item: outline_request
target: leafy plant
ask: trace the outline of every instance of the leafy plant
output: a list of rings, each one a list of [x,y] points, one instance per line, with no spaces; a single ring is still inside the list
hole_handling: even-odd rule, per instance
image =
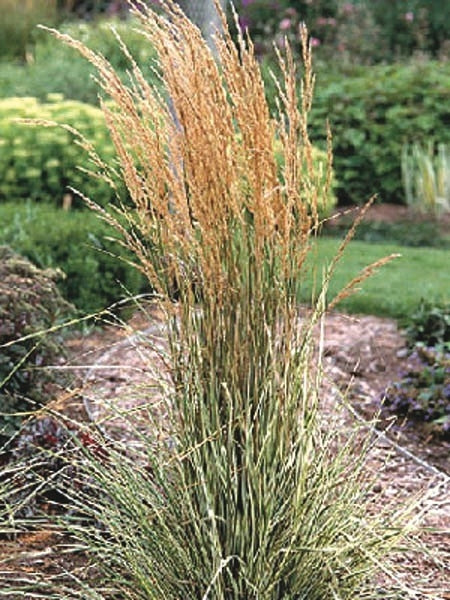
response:
[[[54,270],[41,270],[5,246],[0,246],[0,434],[0,438],[9,437],[18,427],[24,414],[42,405],[50,399],[51,391],[55,378],[45,367],[58,361],[63,352],[62,339],[58,333],[49,334],[46,330],[59,323],[70,313],[71,307],[61,296],[54,281],[62,275]]]
[[[411,314],[406,322],[406,334],[410,345],[422,344],[426,346],[432,346],[445,347],[450,351],[450,303],[442,303],[440,304],[422,300],[417,310]]]
[[[424,422],[430,425],[432,433],[450,439],[450,352],[437,348],[421,346],[417,346],[410,360],[414,363],[401,380],[390,385],[385,393],[384,410],[412,420]]]
[[[0,235],[0,244],[7,244],[42,268],[57,268],[66,275],[56,283],[62,295],[84,314],[104,309],[124,296],[137,294],[146,290],[145,280],[135,267],[130,264],[132,256],[124,251],[120,252],[123,260],[118,260],[119,245],[111,239],[112,229],[91,212],[64,211],[53,206],[30,203],[6,203],[0,206],[0,219],[3,225]]]
[[[450,211],[450,147],[438,143],[436,153],[433,144],[429,143],[427,150],[417,143],[410,146],[404,145],[402,153],[402,174],[407,204],[420,213],[425,213],[437,218],[442,214]]]

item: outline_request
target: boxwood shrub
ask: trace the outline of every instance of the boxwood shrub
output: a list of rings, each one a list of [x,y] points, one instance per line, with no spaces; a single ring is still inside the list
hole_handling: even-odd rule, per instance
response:
[[[366,67],[338,77],[319,72],[311,123],[311,136],[314,142],[325,142],[326,133],[322,124],[329,118],[333,134],[334,164],[336,173],[338,198],[341,203],[362,203],[375,192],[382,201],[403,203],[405,201],[401,175],[401,150],[405,142],[433,140],[450,143],[450,63],[429,61],[421,63]]]
[[[103,180],[90,176],[78,168],[93,168],[85,150],[74,142],[74,135],[60,127],[31,126],[22,123],[17,119],[37,119],[51,121],[72,126],[93,143],[102,158],[109,161],[114,160],[114,151],[100,108],[74,101],[65,100],[59,95],[50,95],[48,101],[43,104],[33,97],[13,98],[0,100],[0,202],[11,200],[34,200],[62,205],[64,195],[68,193],[68,186],[74,187],[100,204],[105,205],[115,198],[111,189]],[[83,201],[75,195],[72,206],[79,207],[84,205]]]
[[[33,203],[7,203],[0,206],[0,220],[2,227],[0,234],[0,244],[7,244],[41,268],[59,268],[64,272],[65,278],[58,281],[58,287],[65,298],[71,302],[83,313],[89,313],[107,307],[121,298],[147,290],[144,278],[137,270],[125,261],[131,257],[116,242],[106,239],[113,234],[113,230],[95,214],[88,211],[64,211],[52,206]],[[124,259],[118,261],[117,254]]]

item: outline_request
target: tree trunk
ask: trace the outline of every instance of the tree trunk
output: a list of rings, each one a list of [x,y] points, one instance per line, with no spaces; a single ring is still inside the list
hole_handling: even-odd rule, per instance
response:
[[[207,42],[212,46],[212,36],[218,28],[220,30],[220,19],[215,5],[214,0],[179,0],[179,4],[190,20],[198,26]],[[223,10],[224,8],[225,10],[226,0],[218,0]]]

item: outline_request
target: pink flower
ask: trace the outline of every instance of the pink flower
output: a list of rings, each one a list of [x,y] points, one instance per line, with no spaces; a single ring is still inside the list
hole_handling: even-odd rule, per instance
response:
[[[279,25],[279,29],[283,31],[290,29],[292,25],[292,21],[288,18],[283,18]]]
[[[311,47],[316,47],[320,46],[321,42],[318,38],[312,37],[311,36],[310,41]]]
[[[412,12],[406,12],[404,16],[405,21],[409,22],[413,22],[414,20],[414,13]]]
[[[336,24],[336,19],[332,18],[319,17],[316,21],[319,26],[323,26],[328,25],[335,26]]]
[[[278,36],[276,39],[276,43],[278,47],[282,50],[284,50],[286,47],[286,38],[282,36]]]
[[[342,7],[343,13],[348,15],[353,13],[354,9],[354,5],[352,3],[348,2],[349,3],[345,3]]]

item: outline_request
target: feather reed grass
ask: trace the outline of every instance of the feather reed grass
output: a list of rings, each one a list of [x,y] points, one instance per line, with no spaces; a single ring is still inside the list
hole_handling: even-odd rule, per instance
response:
[[[288,46],[280,62],[283,79],[278,86],[278,116],[270,116],[260,71],[251,40],[239,35],[235,45],[223,16],[214,54],[177,5],[166,1],[160,14],[135,1],[132,8],[141,21],[141,31],[156,50],[162,87],[151,89],[121,41],[117,39],[130,61],[130,84],[120,80],[106,59],[65,35],[55,32],[56,37],[77,49],[97,68],[103,110],[118,157],[117,165],[103,165],[107,179],[124,178],[133,206],[104,211],[88,201],[120,234],[121,243],[134,251],[137,267],[146,273],[166,318],[171,383],[163,393],[170,417],[171,444],[157,449],[143,436],[143,451],[131,457],[109,446],[106,460],[85,448],[76,458],[79,486],[71,476],[66,485],[74,510],[63,521],[103,574],[98,582],[72,579],[72,597],[146,599],[348,599],[374,597],[371,578],[403,533],[405,514],[382,511],[372,517],[370,486],[363,471],[371,441],[358,430],[344,431],[322,417],[320,396],[321,372],[320,356],[314,353],[314,329],[325,312],[325,284],[311,312],[300,316],[297,294],[318,227],[318,197],[307,124],[314,83],[307,32],[302,28],[304,71],[302,87],[298,89],[296,67]],[[273,153],[274,138],[283,145],[284,165],[280,174]]]

